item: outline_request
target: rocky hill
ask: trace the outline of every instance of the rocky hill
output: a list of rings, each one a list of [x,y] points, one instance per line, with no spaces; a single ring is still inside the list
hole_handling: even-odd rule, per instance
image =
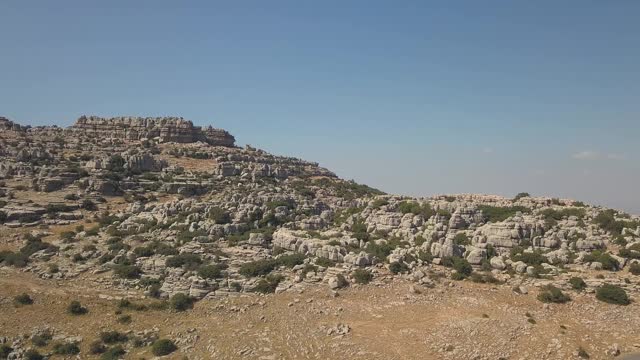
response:
[[[303,293],[305,289],[328,288],[333,290],[405,280],[424,289],[445,288],[468,283],[488,284],[524,296],[534,289],[541,302],[562,303],[582,293],[609,303],[627,303],[638,296],[640,268],[640,218],[616,210],[588,205],[575,200],[531,196],[523,192],[514,198],[485,195],[446,195],[424,198],[396,196],[340,178],[316,163],[274,155],[252,147],[236,148],[234,137],[224,130],[197,127],[182,118],[82,117],[70,128],[22,126],[0,117],[0,229],[5,236],[0,240],[0,266],[29,273],[43,281],[61,284],[82,282],[88,288],[169,300],[174,307],[178,301],[220,301],[234,296],[259,293]],[[439,353],[446,358],[473,358],[473,347],[458,346],[460,351]],[[516,350],[494,353],[488,350],[477,359],[515,356]],[[13,359],[21,358],[29,347],[16,339]],[[349,333],[348,326],[329,330],[342,336]],[[621,352],[608,347],[595,351],[600,354]],[[627,320],[638,325],[638,316]],[[634,350],[625,341],[623,350]]]

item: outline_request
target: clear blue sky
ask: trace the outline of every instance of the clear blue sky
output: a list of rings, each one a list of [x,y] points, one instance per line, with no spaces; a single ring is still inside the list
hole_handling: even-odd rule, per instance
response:
[[[248,143],[275,153],[317,161],[341,175],[395,193],[418,195],[472,192],[511,195],[521,191],[542,195],[576,198],[640,213],[640,1],[635,0],[376,1],[53,1],[5,0],[0,5],[0,114],[22,123],[70,125],[80,114],[113,115],[180,115],[200,125],[210,124],[230,130],[241,144]]]

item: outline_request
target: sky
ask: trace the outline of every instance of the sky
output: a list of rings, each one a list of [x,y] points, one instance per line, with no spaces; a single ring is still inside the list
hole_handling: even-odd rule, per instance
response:
[[[344,178],[356,180],[392,193],[419,196],[450,193],[482,193],[512,196],[519,192],[579,200],[640,213],[640,1],[563,0],[341,1],[160,1],[55,1],[3,0],[0,4],[0,114],[22,124],[70,126],[80,115],[182,116],[198,125],[211,125],[229,130],[241,145],[250,144],[273,153],[316,161]]]

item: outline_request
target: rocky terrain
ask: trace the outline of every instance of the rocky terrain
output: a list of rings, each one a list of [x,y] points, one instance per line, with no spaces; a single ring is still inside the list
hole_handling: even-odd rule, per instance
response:
[[[0,359],[73,358],[239,358],[271,359],[290,358],[551,359],[612,358],[640,351],[640,315],[637,302],[640,286],[640,217],[572,200],[519,194],[513,198],[466,194],[413,198],[393,195],[341,178],[318,164],[291,157],[276,156],[250,146],[236,147],[234,137],[224,130],[198,127],[183,118],[82,117],[72,127],[28,127],[0,117]]]

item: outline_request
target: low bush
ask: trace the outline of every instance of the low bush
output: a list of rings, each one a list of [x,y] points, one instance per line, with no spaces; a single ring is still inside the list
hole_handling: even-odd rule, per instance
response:
[[[127,315],[122,315],[117,318],[117,322],[121,324],[129,324],[132,322],[132,318],[130,315],[126,314]]]
[[[467,277],[471,275],[473,271],[473,269],[469,262],[466,259],[458,257],[455,257],[451,260],[453,260],[453,264],[452,266],[455,271],[465,277]]]
[[[89,353],[95,355],[104,353],[106,351],[106,347],[105,346],[101,341],[97,340],[96,340],[89,345]]]
[[[459,233],[457,234],[456,234],[453,240],[454,244],[462,246],[469,245],[471,244],[471,242],[466,233]]]
[[[205,279],[215,279],[220,278],[223,276],[223,272],[224,266],[216,265],[204,265],[199,267],[197,272],[199,276]]]
[[[218,207],[214,207],[210,209],[209,214],[209,218],[215,222],[217,224],[227,224],[231,222],[231,218],[228,212],[227,212],[223,209]]]
[[[14,297],[14,303],[18,305],[29,305],[33,304],[33,299],[28,294],[24,293]]]
[[[497,207],[486,205],[482,205],[477,208],[482,211],[485,221],[496,222],[500,222],[505,220],[510,217],[514,216],[517,212],[526,213],[530,213],[531,209],[522,206],[502,207]]]
[[[640,263],[632,263],[629,267],[629,272],[634,275],[640,275]]]
[[[155,341],[152,346],[152,351],[153,355],[158,356],[164,356],[172,353],[177,350],[177,347],[173,341],[168,339],[160,339],[156,341]]]
[[[88,311],[87,307],[82,306],[80,302],[76,301],[72,301],[68,306],[66,311],[70,314],[75,315],[82,315],[86,314]]]
[[[177,293],[171,297],[170,301],[170,305],[174,310],[179,311],[185,311],[192,308],[195,301],[193,298],[183,293]]]
[[[13,348],[6,344],[2,344],[1,346],[0,344],[0,359],[7,359],[10,353],[13,352]]]
[[[614,271],[618,270],[619,265],[618,261],[614,258],[608,253],[599,250],[595,250],[590,253],[583,258],[583,262],[598,262],[603,265],[603,269],[607,270]]]
[[[353,277],[356,283],[361,284],[367,284],[373,279],[373,275],[370,271],[363,269],[356,269],[352,274]]]
[[[427,221],[431,217],[437,213],[426,203],[422,205],[416,202],[403,201],[398,204],[397,210],[404,214],[410,213],[416,215],[422,215]]]
[[[297,265],[300,265],[304,263],[305,256],[302,254],[298,253],[294,253],[294,254],[283,255],[277,258],[277,260],[278,264],[283,265],[288,268],[292,268]]]
[[[35,334],[31,337],[31,341],[33,345],[39,347],[43,347],[47,346],[52,339],[53,335],[49,332],[45,331],[40,333]]]
[[[128,336],[125,334],[121,333],[117,331],[107,331],[101,333],[100,336],[101,341],[106,344],[112,344],[124,342],[128,341]]]
[[[44,358],[44,356],[37,351],[33,349],[29,349],[31,350],[27,350],[24,354],[24,360],[43,360]]]
[[[513,254],[513,252],[511,257],[513,261],[517,262],[518,261],[522,261],[530,266],[542,265],[541,264],[547,261],[546,257],[539,251],[527,252],[521,251],[523,252]],[[512,248],[512,252],[515,248]]]
[[[200,265],[202,264],[202,260],[199,255],[187,253],[177,255],[167,258],[166,262],[166,266],[174,268],[181,267],[192,270],[196,269]]]
[[[393,262],[389,264],[389,270],[394,274],[396,274],[408,271],[409,269],[406,264],[405,264],[402,262]]]
[[[117,265],[114,269],[114,274],[119,277],[125,279],[139,279],[142,272],[140,268],[134,265]]]
[[[587,286],[585,282],[582,278],[578,277],[571,277],[569,280],[569,282],[571,286],[574,290],[581,291],[585,289],[586,289]]]
[[[551,285],[549,285],[544,287],[537,297],[539,300],[545,303],[565,303],[571,300],[569,296],[565,294],[559,289]]]
[[[246,263],[241,265],[239,272],[242,276],[249,277],[264,276],[268,274],[272,271],[278,266],[278,262],[274,259],[265,259]]]
[[[148,257],[152,256],[156,253],[155,252],[152,246],[141,246],[133,249],[133,253],[134,253],[136,257]]]
[[[387,242],[386,243],[382,242],[382,243],[369,242],[364,249],[364,251],[376,257],[381,260],[385,260],[388,255],[395,249],[395,246]]]
[[[497,284],[501,282],[490,273],[479,273],[475,272],[471,274],[469,278],[472,282],[479,283]]]
[[[284,277],[280,275],[268,274],[264,279],[260,279],[254,287],[252,291],[260,293],[274,293],[276,289],[279,284],[284,278]]]
[[[628,296],[625,290],[618,286],[609,284],[605,284],[600,287],[596,290],[596,298],[601,301],[612,304],[624,305],[628,305],[631,301]]]
[[[101,355],[100,360],[119,360],[127,353],[121,345],[117,345],[108,349]]]
[[[332,267],[336,265],[336,262],[327,258],[321,257],[317,257],[314,261],[314,262],[317,266],[328,267]]]
[[[56,343],[53,347],[53,351],[55,354],[62,355],[73,355],[78,354],[80,353],[80,349],[77,344],[73,343]]]

